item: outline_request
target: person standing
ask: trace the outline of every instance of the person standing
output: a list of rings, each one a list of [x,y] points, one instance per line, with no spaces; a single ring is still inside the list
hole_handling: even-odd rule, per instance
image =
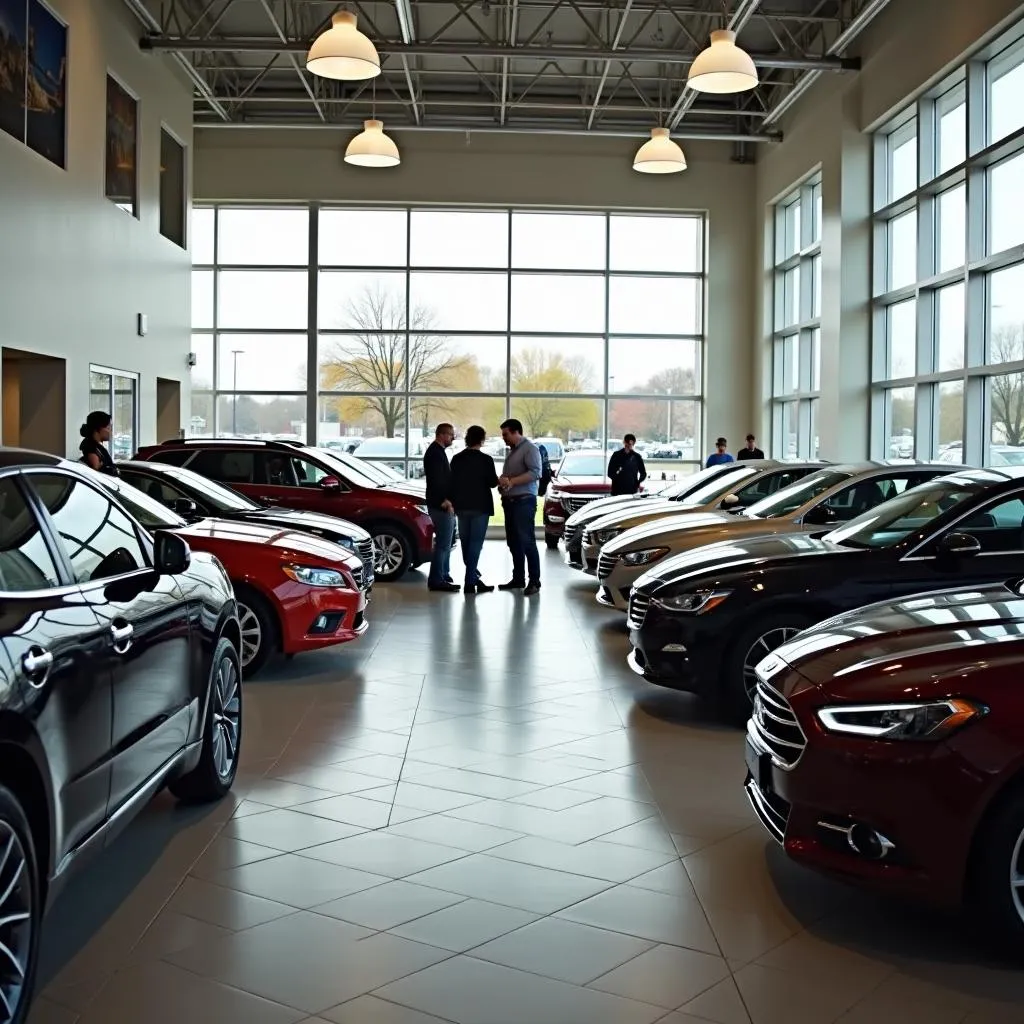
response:
[[[634,434],[628,432],[623,439],[623,447],[612,454],[608,468],[608,475],[611,480],[611,495],[625,495],[636,494],[647,475],[644,461],[639,452],[635,451],[636,438]]]
[[[119,472],[105,443],[110,440],[112,418],[107,412],[95,411],[89,414],[85,422],[80,428],[80,434],[83,439],[80,445],[82,456],[80,461],[97,471],[107,475],[118,476]]]
[[[736,458],[740,461],[751,460],[763,460],[765,456],[763,451],[756,446],[756,438],[752,433],[748,433],[745,440],[746,444],[737,454]]]
[[[709,455],[706,460],[705,467],[709,468],[716,465],[731,463],[735,461],[732,455],[727,452],[728,443],[726,438],[722,437],[718,437],[716,441],[716,451]]]
[[[499,586],[501,590],[524,590],[525,596],[531,596],[539,592],[541,586],[539,554],[536,541],[535,526],[539,481],[542,474],[542,460],[538,448],[523,436],[523,425],[518,419],[508,419],[501,424],[502,438],[509,449],[499,482],[505,519],[506,540],[512,557],[513,569],[511,580]],[[527,581],[526,570],[530,573]]]
[[[477,567],[486,536],[489,520],[494,513],[492,490],[498,486],[498,478],[492,457],[480,450],[487,436],[482,427],[475,425],[468,428],[465,435],[465,449],[454,456],[451,463],[451,482],[449,498],[457,517],[462,553],[465,566],[465,578],[464,593],[469,594],[492,592],[494,587],[483,582]]]
[[[449,498],[451,487],[451,468],[446,450],[454,440],[454,427],[448,423],[441,423],[436,427],[434,440],[424,452],[423,463],[426,482],[426,504],[434,529],[434,546],[428,578],[428,590],[436,592],[457,593],[460,589],[452,580],[450,574],[450,557],[454,534],[455,520],[452,503]]]

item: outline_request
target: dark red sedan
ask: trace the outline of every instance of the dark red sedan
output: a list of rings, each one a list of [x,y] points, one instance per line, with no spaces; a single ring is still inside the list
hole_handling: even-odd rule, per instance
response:
[[[757,666],[757,694],[746,737],[747,795],[761,822],[794,860],[822,871],[925,902],[981,910],[987,923],[1018,948],[1024,935],[1024,597],[1021,583],[937,592],[874,605],[830,619],[775,650]]]

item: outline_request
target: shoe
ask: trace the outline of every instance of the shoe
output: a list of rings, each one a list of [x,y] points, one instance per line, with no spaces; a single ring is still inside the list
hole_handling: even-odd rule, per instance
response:
[[[498,589],[502,591],[520,590],[525,589],[526,584],[522,581],[510,580],[509,582],[499,585]]]
[[[438,585],[428,585],[428,590],[432,592],[457,593],[461,590],[458,585],[454,584],[443,583]]]
[[[532,596],[539,593],[541,588],[541,585],[539,581],[531,581],[525,589],[524,592],[524,596]]]
[[[494,586],[486,584],[481,581],[477,581],[475,584],[465,587],[465,593],[487,593],[492,592],[496,589]]]

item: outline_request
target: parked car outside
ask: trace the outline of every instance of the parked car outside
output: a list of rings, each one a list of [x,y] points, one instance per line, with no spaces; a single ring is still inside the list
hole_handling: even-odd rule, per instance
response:
[[[366,630],[366,593],[359,556],[329,541],[303,533],[240,521],[206,518],[190,523],[119,478],[100,476],[101,485],[116,495],[118,499],[146,529],[170,531],[184,538],[192,549],[211,553],[219,559],[232,583],[236,597],[241,638],[241,667],[247,678],[257,673],[275,653],[293,654],[332,646],[358,639]]]
[[[360,458],[289,443],[253,441],[199,439],[174,441],[140,449],[137,459],[182,466],[238,491],[248,497],[270,505],[340,517],[356,523],[369,532],[374,542],[376,578],[380,583],[397,579],[409,569],[430,560],[433,542],[433,527],[424,500],[423,485],[416,482],[386,482],[377,466]]]
[[[630,668],[660,685],[716,698],[732,718],[745,720],[750,713],[758,663],[770,652],[813,624],[869,603],[952,586],[975,587],[1024,575],[1024,468],[1010,467],[1003,470],[970,470],[937,478],[907,491],[822,536],[797,533],[750,537],[703,547],[669,559],[638,578],[629,602]]]
[[[742,514],[709,513],[700,517],[670,517],[626,531],[602,548],[598,569],[598,602],[626,612],[632,586],[647,569],[676,555],[720,542],[738,543],[748,536],[819,532],[850,520],[912,487],[953,471],[956,467],[938,463],[899,463],[844,464],[823,468],[753,504]]]
[[[999,467],[1011,465],[1024,465],[1024,447],[1006,445],[992,444],[989,448],[989,464],[994,467]],[[955,442],[941,450],[938,456],[939,461],[958,463],[963,462],[963,447],[961,442]]]
[[[550,462],[552,466],[557,465],[564,457],[566,450],[565,446],[562,440],[556,437],[540,437],[531,439],[535,445],[539,446],[543,445],[547,453]],[[502,447],[501,455],[503,459],[507,450],[504,445],[504,442],[500,442]]]
[[[4,614],[0,643],[0,747],[0,929],[6,966],[1,976],[2,1019],[20,1024],[29,1016],[45,912],[71,876],[94,859],[164,785],[182,801],[214,801],[229,792],[236,774],[242,733],[238,619],[230,582],[215,557],[191,551],[182,536],[160,532],[151,537],[90,470],[42,453],[4,449],[0,450],[0,584]]]
[[[142,491],[190,523],[209,517],[247,522],[310,534],[338,544],[358,556],[362,564],[364,586],[369,590],[374,580],[374,562],[373,543],[369,533],[355,524],[342,519],[313,512],[299,511],[259,504],[239,493],[184,468],[153,462],[125,462],[119,466],[120,478],[130,485]]]
[[[368,461],[376,460],[402,474],[408,464],[408,475],[413,478],[419,478],[425,476],[421,460],[428,442],[418,439],[409,439],[407,456],[406,437],[374,437],[365,439],[355,452],[357,458]]]
[[[582,450],[578,452],[568,452],[557,466],[552,462],[553,476],[543,500],[543,521],[545,540],[548,548],[555,549],[563,532],[567,508],[574,509],[608,494],[612,485],[606,474],[610,453]]]
[[[789,856],[803,865],[901,897],[974,911],[1007,952],[1019,952],[1024,941],[1024,697],[1020,670],[1024,657],[1024,599],[1019,582],[946,591],[876,604],[833,618],[776,649],[755,667],[757,690],[746,739],[747,795],[760,821]]]
[[[665,531],[674,537],[676,529],[684,525],[713,524],[723,529],[747,508],[792,485],[821,468],[821,463],[778,463],[767,460],[741,462],[741,469],[726,477],[715,478],[680,502],[656,501],[614,511],[590,524],[583,535],[583,555],[586,571],[600,578],[603,567],[606,576],[617,562],[609,556],[602,558],[605,546],[622,536],[633,537],[633,531],[652,530],[658,537]],[[648,566],[670,552],[661,545],[645,550],[644,556],[623,557],[624,568],[633,572],[618,602],[599,591],[600,602],[625,610],[629,585]]]

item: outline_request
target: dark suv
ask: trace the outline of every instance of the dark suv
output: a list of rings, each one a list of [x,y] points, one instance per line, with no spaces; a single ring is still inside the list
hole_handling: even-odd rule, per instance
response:
[[[422,488],[402,482],[386,483],[352,456],[304,446],[296,442],[223,439],[191,439],[170,441],[140,449],[136,458],[182,466],[268,505],[326,514],[350,520],[366,529],[373,538],[376,575],[379,581],[394,580],[432,557],[433,527],[426,507]]]
[[[40,453],[0,448],[0,892],[0,1019],[22,1022],[27,1015],[37,961],[43,912],[70,873],[103,848],[165,783],[180,798],[191,801],[217,800],[229,791],[236,773],[242,728],[238,621],[231,585],[215,557],[192,553],[182,538],[169,533],[148,534],[98,482],[92,471]]]

